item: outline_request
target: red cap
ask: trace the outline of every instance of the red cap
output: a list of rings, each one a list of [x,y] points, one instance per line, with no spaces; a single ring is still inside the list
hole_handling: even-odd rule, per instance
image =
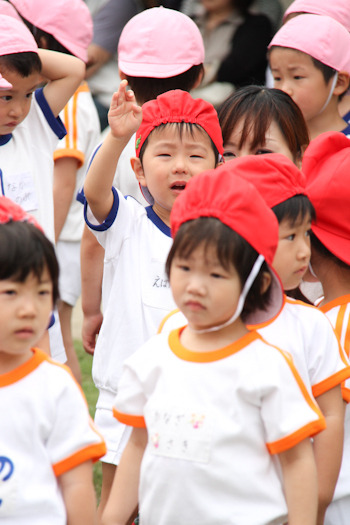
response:
[[[349,210],[350,194],[350,141],[345,135],[339,132],[328,132],[320,135],[310,143],[304,155],[302,167],[307,180],[307,192],[316,211],[316,222],[312,224],[312,230],[327,249],[346,264],[350,265],[350,214]]]
[[[257,190],[251,183],[239,177],[235,177],[235,166],[236,162],[232,161],[222,165],[215,169],[206,171],[193,177],[187,184],[185,190],[179,195],[174,204],[171,213],[171,223],[172,235],[175,236],[180,226],[185,222],[202,217],[214,217],[218,219],[240,235],[262,256],[269,265],[273,276],[272,287],[272,299],[266,311],[260,310],[252,313],[246,324],[256,324],[265,322],[276,316],[282,308],[283,302],[283,290],[278,276],[271,267],[277,247],[279,226],[276,217]],[[242,161],[248,159],[246,156]]]
[[[136,155],[139,156],[142,145],[152,130],[161,124],[185,122],[199,125],[205,130],[215,145],[221,155],[223,154],[223,142],[221,130],[216,110],[213,105],[206,101],[201,99],[193,99],[188,92],[180,90],[172,90],[159,95],[156,99],[146,102],[142,107],[142,122],[136,134]]]
[[[306,196],[306,179],[304,175],[296,166],[292,161],[282,154],[275,153],[256,156],[248,156],[235,159],[231,161],[234,165],[232,169],[233,174],[241,177],[253,184],[265,200],[268,206],[272,208],[294,196],[302,194]]]
[[[8,198],[4,196],[0,196],[0,224],[6,224],[12,221],[19,222],[28,222],[36,226],[39,230],[43,231],[41,227],[34,217],[33,217],[26,212],[18,205]]]

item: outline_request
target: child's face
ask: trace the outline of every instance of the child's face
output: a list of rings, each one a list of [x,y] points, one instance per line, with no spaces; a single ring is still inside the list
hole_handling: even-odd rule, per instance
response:
[[[194,128],[192,133],[184,128],[181,136],[176,126],[168,125],[159,130],[155,129],[150,136],[143,156],[142,165],[139,159],[135,159],[134,168],[135,174],[141,185],[146,186],[154,199],[153,209],[164,221],[168,222],[171,209],[176,198],[184,189],[187,183],[193,176],[206,170],[215,168],[216,160],[209,136],[204,131]]]
[[[170,272],[170,284],[175,302],[187,319],[190,327],[197,330],[205,329],[220,325],[230,319],[236,310],[242,287],[239,276],[232,265],[228,271],[223,267],[218,260],[215,248],[210,246],[206,249],[200,244],[187,259],[175,255],[172,262]]]
[[[30,348],[40,339],[48,325],[51,312],[53,307],[52,298],[52,282],[48,270],[45,268],[39,281],[33,273],[29,274],[24,282],[17,282],[10,279],[0,280],[0,355],[1,359],[13,360],[14,364],[18,360],[29,358],[31,354]]]
[[[230,136],[224,145],[224,157],[226,161],[230,160],[237,157],[243,157],[249,155],[258,155],[270,153],[279,153],[284,155],[294,162],[293,154],[289,148],[288,144],[279,127],[275,121],[272,121],[266,131],[264,144],[260,144],[253,148],[252,145],[254,137],[253,129],[248,133],[246,142],[239,148],[241,138],[244,126],[244,121],[242,120],[237,123]]]
[[[271,50],[269,62],[274,80],[274,87],[280,89],[288,94],[299,107],[304,117],[306,122],[309,122],[321,113],[329,95],[332,79],[327,84],[320,69],[316,68],[310,56],[302,52],[288,48],[276,47]]]
[[[276,253],[274,258],[273,265],[281,280],[284,290],[291,290],[297,287],[300,283],[308,268],[311,253],[310,244],[310,238],[311,218],[308,214],[307,216],[298,220],[294,224],[288,219],[283,219],[279,225],[279,241]]]
[[[38,85],[41,77],[38,73],[32,73],[27,77],[23,77],[15,71],[7,70],[2,73],[6,80],[12,84],[12,89],[0,91],[0,135],[5,135],[13,132],[18,125],[26,118],[30,109],[32,94],[35,89]]]

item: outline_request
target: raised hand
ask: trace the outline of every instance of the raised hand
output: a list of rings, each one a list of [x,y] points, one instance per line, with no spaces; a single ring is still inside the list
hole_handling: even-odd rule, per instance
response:
[[[142,108],[137,105],[134,92],[126,89],[128,84],[127,80],[123,80],[120,84],[119,89],[113,95],[108,115],[108,119],[112,135],[116,138],[121,138],[129,136],[136,132],[140,125],[142,120]]]

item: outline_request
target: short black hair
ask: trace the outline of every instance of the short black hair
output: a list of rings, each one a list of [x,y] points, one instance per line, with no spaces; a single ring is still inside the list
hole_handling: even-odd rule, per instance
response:
[[[284,220],[288,220],[294,225],[297,221],[306,219],[305,217],[309,216],[311,220],[315,220],[316,216],[315,210],[309,198],[306,195],[300,194],[292,197],[273,207],[272,206],[272,210],[275,214],[279,223],[280,223]]]
[[[147,137],[141,147],[140,151],[139,156],[141,163],[143,158],[146,147],[148,143],[148,140],[153,131],[162,129],[168,126],[174,126],[178,131],[181,137],[184,131],[185,130],[190,132],[192,136],[195,129],[196,129],[203,133],[207,133],[199,124],[188,122],[166,122],[168,123],[163,123],[156,127]],[[210,136],[208,135],[210,140],[215,157],[217,164],[219,157],[219,153],[217,148]]]
[[[216,218],[210,217],[200,217],[200,218],[183,223],[180,227],[176,235],[168,256],[166,263],[166,272],[170,277],[172,262],[175,256],[187,258],[199,247],[203,245],[205,250],[211,247],[215,247],[220,264],[228,271],[233,265],[240,278],[242,289],[259,254],[243,237]],[[244,322],[247,315],[259,309],[266,309],[270,300],[270,286],[263,294],[263,272],[271,273],[265,260],[247,295],[241,317]]]
[[[0,70],[5,69],[16,72],[23,77],[27,77],[34,73],[40,73],[42,68],[41,61],[38,54],[34,52],[25,52],[21,53],[16,53],[0,56]]]
[[[335,264],[341,268],[348,270],[350,269],[350,265],[340,259],[327,248],[319,239],[312,230],[311,232],[311,236],[310,237],[312,249],[316,250],[322,257],[329,260],[334,262]]]
[[[140,104],[144,103],[155,98],[159,95],[165,92],[176,89],[180,89],[184,91],[191,91],[195,86],[198,80],[201,79],[204,69],[203,64],[193,66],[184,72],[178,75],[166,78],[139,77],[124,75],[128,82],[129,87],[134,91],[136,99]]]
[[[11,279],[18,282],[24,282],[32,272],[39,280],[45,268],[48,270],[53,286],[53,305],[57,302],[59,295],[58,283],[59,269],[54,247],[45,235],[36,227],[32,224],[27,222],[11,221],[8,223],[0,225],[0,280]]]

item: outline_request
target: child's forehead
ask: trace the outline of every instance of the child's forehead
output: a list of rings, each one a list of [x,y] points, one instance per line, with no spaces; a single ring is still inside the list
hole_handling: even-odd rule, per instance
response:
[[[195,143],[198,141],[203,142],[210,144],[211,141],[209,136],[203,128],[198,125],[183,122],[179,123],[169,123],[158,126],[150,133],[149,138],[149,143],[153,143],[162,141],[173,140],[176,136],[176,138],[180,138],[181,141],[188,140]]]
[[[279,60],[283,60],[283,66],[287,68],[298,67],[305,66],[309,68],[315,68],[311,55],[297,49],[286,47],[276,46],[270,49],[269,56],[269,60],[271,68],[278,64]]]

